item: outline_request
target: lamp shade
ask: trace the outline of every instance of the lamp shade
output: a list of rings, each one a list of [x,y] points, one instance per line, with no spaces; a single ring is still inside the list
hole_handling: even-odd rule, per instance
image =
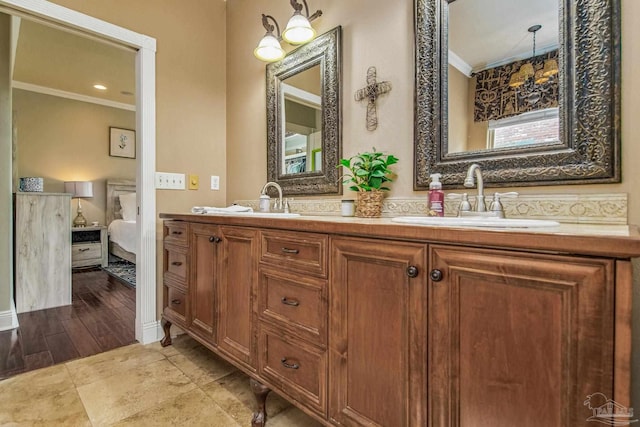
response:
[[[93,187],[92,182],[88,181],[72,181],[70,182],[65,182],[64,184],[66,193],[71,193],[74,198],[93,198]]]
[[[282,34],[282,38],[291,44],[303,44],[313,39],[316,33],[308,19],[299,13],[295,13],[288,22],[287,26]]]
[[[276,37],[272,33],[268,33],[260,40],[259,44],[254,51],[254,55],[259,59],[263,61],[272,62],[277,61],[285,57],[285,52],[280,45],[280,43]]]

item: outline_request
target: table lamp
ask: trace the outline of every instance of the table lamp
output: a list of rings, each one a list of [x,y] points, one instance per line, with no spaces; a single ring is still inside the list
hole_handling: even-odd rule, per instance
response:
[[[71,193],[73,198],[77,198],[78,202],[77,215],[73,222],[73,227],[84,227],[88,224],[82,213],[81,198],[93,198],[93,187],[92,182],[86,181],[72,181],[70,182],[65,182],[64,184],[66,193]]]

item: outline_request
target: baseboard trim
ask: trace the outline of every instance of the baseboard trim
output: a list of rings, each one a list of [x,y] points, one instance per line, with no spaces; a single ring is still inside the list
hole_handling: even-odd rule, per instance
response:
[[[0,331],[11,330],[19,327],[18,319],[16,310],[13,301],[11,301],[11,306],[9,310],[0,312]]]
[[[163,335],[162,327],[160,321],[152,321],[154,322],[149,322],[143,325],[142,338],[142,344],[147,344],[155,342],[160,340]]]

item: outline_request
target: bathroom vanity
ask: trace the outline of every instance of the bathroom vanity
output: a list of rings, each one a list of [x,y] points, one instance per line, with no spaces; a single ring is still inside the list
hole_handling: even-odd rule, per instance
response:
[[[174,324],[249,375],[259,405],[252,424],[257,427],[266,423],[265,398],[272,389],[324,424],[354,426],[586,426],[594,412],[584,401],[596,392],[622,405],[629,406],[630,381],[632,257],[640,257],[640,237],[635,226],[569,226],[544,229],[492,229],[419,226],[395,223],[390,220],[328,217],[260,218],[220,215],[160,214],[164,221],[164,345],[171,344],[170,327]]]

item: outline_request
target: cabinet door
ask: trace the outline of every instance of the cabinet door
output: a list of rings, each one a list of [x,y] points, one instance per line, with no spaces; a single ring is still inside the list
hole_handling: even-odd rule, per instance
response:
[[[431,426],[497,427],[558,426],[587,426],[592,412],[584,403],[589,395],[599,392],[611,398],[613,381],[613,263],[607,260],[431,246],[429,251],[431,274],[429,289],[429,416]]]
[[[217,293],[219,301],[218,330],[218,345],[220,350],[252,370],[256,370],[256,335],[255,324],[257,317],[257,300],[256,289],[257,279],[258,247],[257,230],[235,227],[221,227],[220,268],[219,284]]]
[[[361,425],[393,427],[426,425],[426,284],[426,245],[401,243],[369,239],[343,239],[332,240],[331,256],[329,348],[330,417],[342,425],[351,426]]]
[[[194,224],[190,227],[191,269],[191,278],[189,288],[189,308],[192,313],[187,313],[188,326],[189,330],[198,335],[211,344],[215,344],[215,326],[214,322],[216,309],[215,304],[215,297],[216,275],[218,271],[217,258],[220,248],[220,234],[219,227],[199,224]]]

